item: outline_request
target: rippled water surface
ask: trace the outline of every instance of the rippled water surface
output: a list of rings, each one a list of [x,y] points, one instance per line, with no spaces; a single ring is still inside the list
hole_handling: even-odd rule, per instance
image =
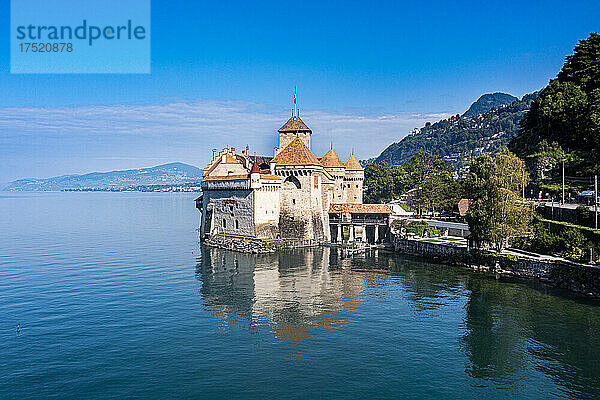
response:
[[[342,259],[334,249],[324,248],[273,255],[253,256],[200,247],[197,242],[198,212],[194,209],[193,194],[118,193],[45,193],[37,194],[2,194],[0,202],[0,399],[69,398],[103,399],[122,398],[426,398],[453,399],[513,397],[526,398],[600,398],[600,304],[538,285],[502,281],[472,271],[405,259],[384,251]]]

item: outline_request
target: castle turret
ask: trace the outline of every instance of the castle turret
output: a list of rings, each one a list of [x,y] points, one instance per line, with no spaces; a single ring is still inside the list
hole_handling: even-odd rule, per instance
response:
[[[275,151],[276,155],[289,145],[295,138],[300,138],[306,147],[310,150],[310,138],[312,131],[300,118],[299,116],[293,116],[278,130],[279,134],[279,147]]]
[[[260,171],[258,165],[256,161],[254,161],[252,168],[250,172],[250,188],[253,189],[259,189],[262,185],[261,186]]]
[[[364,170],[353,154],[345,164],[344,190],[345,194],[345,203],[354,204],[362,204],[363,200],[363,192]]]
[[[332,203],[345,203],[344,190],[344,180],[346,172],[345,167],[337,155],[332,149],[323,156],[320,160],[325,169],[333,178],[333,194]]]

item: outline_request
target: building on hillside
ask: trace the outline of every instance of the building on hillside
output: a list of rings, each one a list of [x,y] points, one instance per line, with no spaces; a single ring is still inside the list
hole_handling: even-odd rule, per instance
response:
[[[320,160],[310,151],[312,132],[296,112],[278,131],[280,145],[275,148],[273,157],[250,155],[248,146],[238,154],[235,148],[224,148],[220,153],[214,148],[212,159],[205,170],[201,184],[202,195],[196,199],[196,205],[201,213],[200,235],[202,240],[210,239],[214,235],[237,235],[246,237],[267,239],[274,238],[305,240],[320,242],[363,241],[378,242],[387,235],[387,216],[393,212],[386,205],[362,205],[364,170],[353,155],[343,164],[332,148]],[[349,212],[340,212],[339,206],[358,206]]]

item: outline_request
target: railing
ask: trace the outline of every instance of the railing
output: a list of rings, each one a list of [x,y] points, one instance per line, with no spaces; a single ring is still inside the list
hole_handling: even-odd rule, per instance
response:
[[[347,225],[351,224],[355,225],[370,224],[388,225],[388,218],[359,218],[347,219],[331,218],[330,216],[329,221],[330,224],[343,224]]]

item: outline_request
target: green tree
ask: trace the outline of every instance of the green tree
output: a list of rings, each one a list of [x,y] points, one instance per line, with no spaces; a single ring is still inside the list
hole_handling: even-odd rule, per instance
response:
[[[582,176],[597,173],[600,159],[600,35],[592,32],[587,39],[581,40],[574,50],[573,54],[568,56],[556,79],[551,80],[547,87],[543,89],[532,103],[530,109],[521,121],[519,134],[510,141],[509,149],[522,157],[526,157],[539,152],[538,143],[545,139],[549,143],[555,143],[580,162],[567,164],[569,174]]]
[[[403,167],[399,165],[394,165],[390,166],[384,162],[376,164],[368,164],[365,168],[365,179],[364,183],[367,188],[365,194],[365,201],[368,203],[383,203],[388,202],[398,197],[406,191],[409,185],[408,176]]]
[[[409,185],[412,189],[415,189],[409,198],[409,204],[414,208],[421,212],[427,209],[434,210],[450,210],[460,197],[460,186],[453,176],[455,171],[450,163],[437,156],[423,150],[417,150],[403,165],[404,169],[408,175]]]
[[[491,247],[499,250],[509,245],[516,239],[528,233],[531,225],[532,213],[530,205],[524,202],[520,194],[523,187],[528,180],[523,161],[509,151],[505,150],[499,153],[493,158],[487,155],[478,157],[472,161],[470,171],[471,175],[467,185],[467,191],[473,201],[466,217],[471,233],[472,239],[477,247]]]

